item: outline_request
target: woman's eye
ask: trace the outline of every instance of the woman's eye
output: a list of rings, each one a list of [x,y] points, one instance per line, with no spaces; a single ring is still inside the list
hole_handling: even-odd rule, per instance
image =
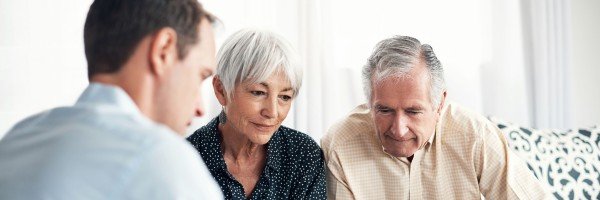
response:
[[[267,94],[266,93],[262,91],[251,91],[251,94],[255,96],[259,96]]]
[[[281,95],[280,98],[284,101],[288,101],[292,99],[292,97],[287,95]]]

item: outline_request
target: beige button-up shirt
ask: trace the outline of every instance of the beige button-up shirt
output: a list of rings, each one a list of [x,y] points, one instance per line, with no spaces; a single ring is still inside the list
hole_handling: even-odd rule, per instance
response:
[[[350,115],[330,128],[327,134],[321,141],[325,156],[327,168],[327,181],[328,199],[480,199],[482,195],[487,199],[545,199],[549,197],[545,189],[523,162],[507,147],[507,141],[496,126],[483,117],[470,112],[454,104],[447,104],[441,114],[435,132],[424,147],[415,153],[411,163],[405,158],[394,157],[384,152],[375,131],[375,127],[369,110],[366,105],[362,105],[353,110]]]

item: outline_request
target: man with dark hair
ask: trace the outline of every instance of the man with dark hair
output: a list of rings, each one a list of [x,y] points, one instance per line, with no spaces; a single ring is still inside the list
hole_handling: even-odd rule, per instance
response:
[[[73,106],[55,108],[30,117],[16,124],[0,142],[0,199],[222,199],[220,191],[195,151],[182,137],[194,114],[200,117],[203,113],[199,88],[202,81],[213,74],[215,67],[215,48],[212,26],[214,19],[196,0],[97,0],[91,5],[86,21],[84,31],[85,51],[88,64],[89,85]]]

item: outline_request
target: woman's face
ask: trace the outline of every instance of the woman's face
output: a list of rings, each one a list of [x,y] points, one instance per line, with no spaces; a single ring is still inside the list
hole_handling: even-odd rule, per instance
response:
[[[269,77],[265,82],[257,83],[253,83],[243,82],[235,86],[230,100],[225,102],[225,110],[227,118],[226,126],[231,126],[231,130],[233,130],[239,134],[242,134],[255,144],[266,144],[278,129],[287,115],[292,103],[294,92],[289,82],[283,73],[276,72]]]

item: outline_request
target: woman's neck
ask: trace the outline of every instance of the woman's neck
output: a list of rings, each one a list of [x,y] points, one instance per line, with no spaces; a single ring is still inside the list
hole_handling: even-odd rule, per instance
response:
[[[258,144],[254,143],[242,133],[236,133],[230,125],[226,124],[219,124],[218,128],[222,135],[222,142],[223,154],[230,156],[237,161],[243,161],[252,160],[264,153],[265,145]]]

